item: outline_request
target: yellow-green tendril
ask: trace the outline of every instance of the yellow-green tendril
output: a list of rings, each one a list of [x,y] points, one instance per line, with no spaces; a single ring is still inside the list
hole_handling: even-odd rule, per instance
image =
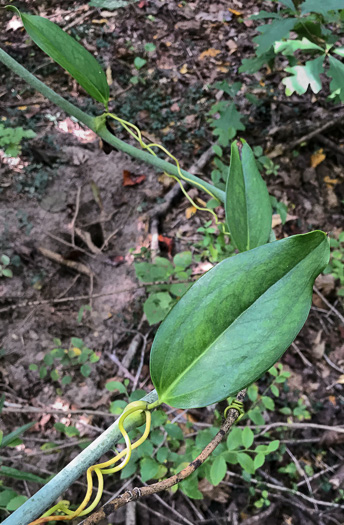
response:
[[[239,401],[235,400],[227,407],[226,408],[224,412],[224,416],[226,419],[227,415],[227,414],[230,409],[234,409],[238,411],[239,412],[239,416],[236,420],[237,423],[244,415],[245,414],[244,407],[243,403]]]
[[[146,401],[137,401],[127,405],[123,413],[118,420],[118,427],[126,443],[126,448],[109,461],[94,465],[88,468],[86,475],[87,479],[87,491],[84,500],[75,511],[70,511],[68,501],[61,501],[56,505],[50,509],[40,518],[30,523],[29,525],[37,525],[53,521],[70,521],[77,517],[86,515],[93,511],[100,501],[103,491],[104,485],[103,474],[112,474],[124,468],[128,463],[131,457],[132,450],[141,445],[147,438],[149,434],[151,425],[151,414],[150,410],[157,404],[148,405]],[[144,410],[146,421],[145,429],[143,434],[137,441],[132,444],[128,435],[124,427],[124,422],[127,417],[132,414]],[[98,488],[96,496],[93,502],[87,507],[92,495],[93,483],[92,474],[94,471],[98,479]],[[120,464],[112,468],[107,468],[118,462],[118,461],[124,458]],[[57,511],[63,512],[66,515],[51,515]]]
[[[162,145],[155,143],[145,144],[142,138],[141,130],[133,124],[118,117],[114,114],[110,113],[106,113],[106,116],[108,116],[120,123],[125,130],[138,142],[142,148],[148,150],[152,155],[157,156],[152,147],[157,147],[175,162],[178,172],[179,178],[173,175],[165,173],[170,177],[176,180],[179,184],[182,191],[193,207],[200,211],[205,211],[210,213],[214,216],[216,224],[220,224],[218,218],[215,212],[211,209],[198,206],[187,193],[180,179],[189,182],[199,187],[213,198],[218,200],[212,192],[200,183],[190,179],[182,173],[178,159],[174,156]]]

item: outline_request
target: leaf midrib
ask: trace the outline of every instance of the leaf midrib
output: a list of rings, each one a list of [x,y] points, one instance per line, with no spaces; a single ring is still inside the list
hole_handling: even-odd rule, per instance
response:
[[[217,336],[211,344],[207,346],[203,352],[178,376],[171,384],[168,389],[164,393],[161,399],[163,400],[164,395],[171,391],[175,384],[179,382],[188,372],[203,356],[217,341],[222,336],[224,332],[223,332]],[[295,270],[300,264],[304,262],[305,258],[301,259],[291,270],[287,271],[275,282],[271,285],[256,299],[244,310],[240,314],[226,329],[225,332],[234,325],[238,321],[239,321],[243,314],[247,312],[256,302],[258,300],[262,297],[282,279],[291,272]],[[320,244],[314,249],[317,249],[321,244]],[[308,253],[306,257],[309,255]]]

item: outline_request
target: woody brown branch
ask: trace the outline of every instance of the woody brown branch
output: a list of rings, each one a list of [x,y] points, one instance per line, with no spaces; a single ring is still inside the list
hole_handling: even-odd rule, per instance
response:
[[[240,415],[237,409],[233,408],[228,411],[227,417],[216,435],[195,460],[194,460],[186,467],[178,473],[165,480],[140,488],[136,487],[131,491],[127,491],[123,494],[105,505],[98,511],[89,516],[83,523],[83,525],[96,525],[100,520],[105,518],[118,509],[132,501],[135,501],[142,497],[154,494],[166,490],[179,483],[191,475],[195,470],[201,466],[221,442]],[[246,388],[237,394],[236,400],[241,403],[244,399],[246,394]]]

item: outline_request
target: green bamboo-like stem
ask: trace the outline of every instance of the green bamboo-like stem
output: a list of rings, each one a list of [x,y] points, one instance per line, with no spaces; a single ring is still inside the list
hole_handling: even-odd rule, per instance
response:
[[[93,131],[100,137],[115,148],[139,160],[151,165],[180,179],[177,166],[170,163],[158,157],[156,157],[121,140],[110,133],[104,125],[99,127],[98,122],[96,118],[86,113],[59,95],[33,75],[14,59],[0,48],[0,61],[4,63],[8,68],[21,77],[32,87],[38,91],[44,96],[63,110],[84,124]],[[182,169],[181,173],[190,180],[188,182],[198,188],[200,184],[211,192],[220,202],[224,202],[225,194],[223,191],[208,183],[196,176]]]
[[[75,458],[50,481],[5,520],[1,525],[27,525],[32,521],[41,516],[47,508],[51,507],[61,494],[67,490],[90,466],[95,464],[101,456],[110,450],[123,437],[118,428],[118,419],[112,425]],[[142,413],[129,415],[124,426],[127,431],[140,426],[144,423],[144,417]],[[156,391],[154,390],[141,399],[151,404],[158,402],[158,397]]]

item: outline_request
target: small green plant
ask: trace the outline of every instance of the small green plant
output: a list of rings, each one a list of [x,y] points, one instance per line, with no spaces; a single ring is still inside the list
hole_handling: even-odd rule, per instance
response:
[[[286,95],[289,96],[295,92],[300,95],[305,93],[309,86],[316,95],[322,88],[321,74],[324,74],[331,79],[330,86],[330,97],[338,101],[344,101],[344,65],[340,60],[344,53],[340,38],[343,32],[343,14],[344,10],[342,0],[335,0],[325,3],[320,0],[306,0],[301,3],[291,0],[278,0],[282,7],[276,12],[270,12],[263,10],[250,18],[256,20],[270,20],[267,24],[262,25],[257,28],[260,34],[252,40],[258,45],[255,51],[256,57],[243,60],[239,72],[254,73],[266,64],[272,67],[276,58],[282,55],[290,64],[283,69],[291,75],[286,77],[281,81],[285,86]]]
[[[217,144],[214,148],[214,151],[218,157],[222,157],[223,153],[222,148],[228,147],[232,139],[236,136],[237,132],[245,130],[245,125],[241,122],[243,115],[237,110],[233,99],[242,86],[241,82],[237,82],[231,85],[226,81],[215,83],[214,88],[223,92],[228,96],[229,100],[222,100],[212,105],[208,114],[210,118],[208,119],[209,125],[213,128],[213,134],[217,139]],[[212,180],[217,187],[224,188],[227,179],[228,165],[224,166],[220,159],[214,161],[217,168],[212,174]]]
[[[195,260],[206,259],[213,263],[219,262],[235,254],[235,248],[232,243],[228,242],[228,237],[224,232],[223,226],[218,229],[212,225],[212,220],[206,222],[203,226],[197,229],[197,232],[201,234],[201,240],[195,244],[195,248],[199,250],[201,253],[195,256]]]
[[[62,387],[68,385],[74,380],[77,370],[84,377],[88,377],[92,370],[91,365],[95,363],[99,360],[99,356],[92,350],[86,346],[82,339],[72,337],[68,348],[64,348],[60,339],[54,339],[55,348],[46,354],[43,359],[43,363],[39,366],[36,364],[30,364],[29,369],[33,371],[38,371],[40,378],[43,379],[49,374],[52,380],[59,383]]]
[[[344,232],[340,232],[338,239],[330,238],[331,254],[330,262],[327,267],[324,271],[325,274],[332,274],[335,279],[339,281],[339,288],[336,292],[339,297],[344,297]]]
[[[25,138],[33,138],[37,135],[31,130],[25,130],[21,127],[7,127],[2,123],[0,123],[0,149],[3,149],[5,156],[10,157],[17,157],[21,152],[21,141]]]
[[[269,499],[268,498],[268,492],[265,490],[264,489],[261,493],[261,498],[254,503],[255,507],[259,509],[259,508],[266,507],[270,506],[271,503]]]
[[[253,152],[256,158],[256,160],[257,166],[260,171],[265,170],[266,175],[270,175],[272,174],[276,176],[278,172],[280,166],[278,164],[274,164],[274,162],[270,158],[263,154],[263,148],[260,146],[256,146],[253,148]]]
[[[13,273],[11,269],[7,267],[11,264],[10,258],[7,255],[3,254],[0,258],[0,276],[11,278],[13,277]]]
[[[164,319],[172,307],[183,294],[188,290],[192,283],[190,282],[184,282],[168,284],[168,280],[186,281],[190,279],[192,271],[190,267],[192,262],[192,255],[190,251],[185,251],[175,255],[172,262],[165,258],[157,257],[153,261],[135,262],[134,266],[137,278],[143,282],[151,283],[157,281],[166,281],[164,283],[148,286],[147,290],[150,294],[144,305],[144,311],[147,317],[149,324],[155,324]]]

